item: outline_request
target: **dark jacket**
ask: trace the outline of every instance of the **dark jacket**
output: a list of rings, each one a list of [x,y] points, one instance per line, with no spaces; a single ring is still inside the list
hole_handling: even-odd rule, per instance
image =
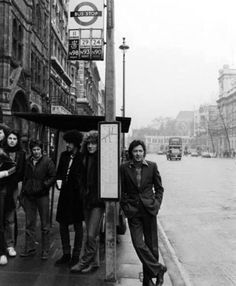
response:
[[[12,175],[0,179],[0,192],[4,190],[6,190],[7,191],[5,200],[4,209],[4,213],[6,213],[10,211],[15,208],[15,203],[13,199],[13,197],[9,191],[9,184],[11,183],[12,177],[14,173]],[[0,171],[5,171],[11,169],[15,167],[15,163],[9,158],[7,158],[0,167]]]
[[[15,163],[9,158],[5,159],[7,160],[4,160],[0,166],[0,171],[5,171],[10,169],[14,167],[15,167]],[[12,175],[0,179],[0,192],[2,188],[7,186],[11,180],[11,179],[13,175],[12,173]]]
[[[98,154],[97,152],[95,153],[87,156],[83,158],[82,178],[83,198],[84,207],[92,209],[90,208],[100,207],[104,209],[105,205],[103,201],[99,199],[99,190],[98,169]],[[90,161],[91,159],[90,164],[89,163],[89,159]]]
[[[15,160],[16,166],[16,171],[12,177],[12,181],[13,180],[17,183],[21,181],[23,181],[24,173],[25,164],[26,158],[26,152],[23,150],[18,150],[20,151],[16,151],[16,156]]]
[[[71,154],[67,151],[61,152],[61,154],[57,170],[57,180],[62,180],[62,185],[58,201],[56,220],[60,223],[71,224],[82,221],[83,217],[81,189],[81,174],[82,160],[81,153],[78,151],[73,160],[68,177],[67,172]]]
[[[139,204],[142,203],[147,212],[155,216],[159,211],[162,200],[164,189],[163,190],[161,179],[156,163],[149,161],[144,161],[148,164],[142,164],[142,172],[141,185],[142,186],[138,187],[137,182],[137,177],[135,168],[131,162],[131,161],[121,165],[120,169],[121,181],[121,206],[125,214],[128,218],[132,217],[138,212],[140,208]]]
[[[49,194],[50,187],[55,183],[56,177],[56,171],[55,166],[52,160],[46,156],[42,156],[36,164],[37,165],[33,165],[32,159],[31,155],[26,161],[24,173],[24,177],[22,185],[22,191],[23,195],[25,195],[29,197],[39,197],[44,196]]]

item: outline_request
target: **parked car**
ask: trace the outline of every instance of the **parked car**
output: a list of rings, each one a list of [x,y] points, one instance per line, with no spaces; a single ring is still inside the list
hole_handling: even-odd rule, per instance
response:
[[[211,158],[212,157],[210,153],[208,152],[202,152],[201,157],[204,158]]]
[[[191,157],[198,157],[199,155],[197,151],[192,151],[191,153]]]
[[[158,155],[165,155],[165,152],[160,150],[160,151],[157,152]]]

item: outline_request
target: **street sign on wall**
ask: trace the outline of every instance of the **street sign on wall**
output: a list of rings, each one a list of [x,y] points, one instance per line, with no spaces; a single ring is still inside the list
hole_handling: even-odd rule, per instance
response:
[[[70,0],[69,5],[70,16],[69,19],[69,51],[68,60],[103,60],[104,58],[104,0],[81,1],[75,0]]]

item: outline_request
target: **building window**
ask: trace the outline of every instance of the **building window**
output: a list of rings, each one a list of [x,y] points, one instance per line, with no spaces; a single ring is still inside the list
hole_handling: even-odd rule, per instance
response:
[[[34,68],[35,66],[35,57],[33,51],[31,54],[31,85],[34,86],[35,80]]]
[[[19,62],[22,62],[23,56],[23,29],[21,24],[14,18],[13,20],[12,37],[12,54],[13,58]]]
[[[46,13],[44,15],[44,28],[43,26],[44,32],[43,30],[44,34],[43,37],[44,35],[44,41],[47,47],[47,36],[48,30],[47,32],[48,22],[48,17]]]
[[[46,89],[47,85],[46,82],[47,84],[48,70],[47,68],[44,64],[43,69],[43,89]]]
[[[41,63],[38,59],[37,72],[38,70],[38,85],[40,88],[41,84]]]

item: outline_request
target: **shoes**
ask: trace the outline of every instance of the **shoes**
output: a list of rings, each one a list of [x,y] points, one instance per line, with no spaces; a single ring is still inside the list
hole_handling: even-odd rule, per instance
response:
[[[71,267],[78,263],[79,261],[79,256],[76,256],[72,255],[72,257],[70,261],[70,265]]]
[[[20,253],[20,257],[27,257],[32,256],[36,254],[36,249],[33,249],[29,250],[24,250]]]
[[[5,265],[8,263],[7,256],[5,255],[1,255],[0,258],[0,265],[4,266]]]
[[[57,266],[65,264],[69,264],[71,260],[71,254],[63,254],[63,256],[61,258],[56,261],[54,265]]]
[[[49,256],[49,252],[47,251],[42,251],[41,256],[42,261],[43,260],[47,260]]]
[[[85,273],[92,272],[98,269],[99,267],[100,266],[92,265],[91,264],[81,270],[82,273]]]
[[[164,282],[164,275],[167,270],[166,266],[165,266],[161,264],[160,265],[160,270],[157,275],[156,278],[156,286],[162,286]]]
[[[73,273],[78,273],[83,272],[81,271],[87,267],[87,266],[83,264],[81,264],[80,262],[76,264],[72,267],[71,266],[70,272]]]
[[[9,256],[11,257],[15,257],[17,254],[14,248],[15,247],[8,247],[7,250]]]

